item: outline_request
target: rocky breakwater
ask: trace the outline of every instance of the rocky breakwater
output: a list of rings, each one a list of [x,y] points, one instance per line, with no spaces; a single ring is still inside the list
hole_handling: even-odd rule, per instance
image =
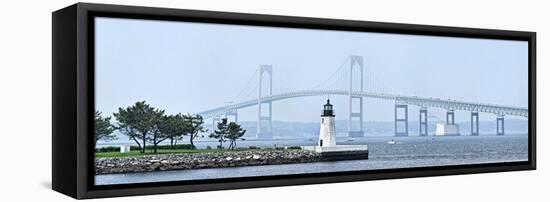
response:
[[[108,174],[123,173],[142,172],[172,170],[178,170],[208,168],[215,168],[245,166],[267,165],[316,162],[321,161],[321,155],[315,152],[302,150],[249,150],[245,151],[229,151],[221,152],[199,153],[170,154],[162,155],[151,155],[134,157],[95,158],[95,170],[96,174]]]

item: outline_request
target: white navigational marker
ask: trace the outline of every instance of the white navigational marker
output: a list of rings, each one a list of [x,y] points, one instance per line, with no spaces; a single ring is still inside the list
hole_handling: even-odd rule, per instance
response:
[[[319,139],[316,146],[303,146],[302,149],[307,150],[314,151],[320,153],[324,160],[345,160],[364,159],[368,159],[368,145],[337,145],[336,142],[335,117],[334,109],[332,104],[330,104],[330,99],[327,99],[327,102],[324,106],[321,115],[320,131],[319,135]]]

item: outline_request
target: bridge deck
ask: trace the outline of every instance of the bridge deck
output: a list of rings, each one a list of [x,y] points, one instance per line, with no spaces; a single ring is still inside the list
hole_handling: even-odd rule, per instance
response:
[[[261,102],[267,102],[298,97],[332,95],[356,96],[380,99],[393,100],[400,103],[425,107],[457,110],[472,111],[491,113],[498,115],[507,115],[528,117],[528,108],[515,107],[492,104],[477,103],[452,100],[447,100],[436,98],[425,98],[413,96],[405,96],[359,91],[351,92],[344,90],[303,90],[267,96],[261,98]],[[253,106],[258,104],[258,99],[253,99],[241,102],[196,113],[206,118],[222,115],[229,110],[234,110]]]

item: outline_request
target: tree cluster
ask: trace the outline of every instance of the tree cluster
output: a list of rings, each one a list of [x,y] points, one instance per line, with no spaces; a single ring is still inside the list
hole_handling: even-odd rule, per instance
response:
[[[157,146],[164,141],[169,140],[172,148],[176,145],[178,140],[182,140],[184,136],[189,136],[191,147],[195,148],[193,141],[199,134],[208,131],[204,127],[204,119],[199,115],[184,115],[180,114],[170,115],[165,114],[165,110],[158,109],[149,105],[144,101],[140,101],[131,106],[123,108],[119,108],[117,112],[113,114],[116,120],[115,126],[110,124],[110,117],[102,118],[99,112],[96,112],[96,143],[98,139],[110,140],[112,133],[115,129],[127,136],[137,144],[141,153],[145,153],[146,144],[153,144],[153,153],[157,153]],[[108,125],[111,130],[104,129]],[[103,132],[98,134],[98,128]],[[104,135],[108,132],[111,136]]]
[[[244,129],[238,124],[234,122],[228,122],[227,118],[223,118],[220,122],[217,123],[217,130],[210,134],[209,137],[218,140],[219,144],[218,148],[223,150],[223,143],[229,140],[229,144],[228,149],[232,149],[231,150],[236,148],[236,141],[240,139],[245,140],[242,138],[246,132],[246,129]]]

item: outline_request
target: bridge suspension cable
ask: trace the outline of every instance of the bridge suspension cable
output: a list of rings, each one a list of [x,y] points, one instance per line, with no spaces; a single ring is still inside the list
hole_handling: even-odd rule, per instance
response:
[[[249,90],[251,91],[247,93],[247,94],[243,99],[243,100],[247,100],[253,97],[254,94],[258,92],[258,86],[254,86],[252,90]]]
[[[349,69],[345,68],[344,68],[349,61],[350,61],[350,57],[346,57],[341,64],[337,69],[337,70],[332,73],[329,77],[322,82],[319,83],[311,88],[309,89],[313,90],[318,89],[322,89],[325,87],[336,86],[334,85],[328,85],[330,84],[334,84],[343,78],[349,73]],[[345,72],[341,71],[344,70],[345,70]],[[333,78],[336,78],[334,81]]]
[[[235,101],[241,98],[240,96],[242,96],[248,89],[248,87],[252,87],[252,91],[251,89],[249,93],[248,91],[246,98],[245,96],[244,99],[248,99],[251,94],[257,87],[257,85],[252,85],[252,81],[253,82],[256,77],[257,79],[257,74],[259,70],[256,67],[256,69],[252,75],[249,79],[248,81],[241,89],[233,98],[232,100]]]

